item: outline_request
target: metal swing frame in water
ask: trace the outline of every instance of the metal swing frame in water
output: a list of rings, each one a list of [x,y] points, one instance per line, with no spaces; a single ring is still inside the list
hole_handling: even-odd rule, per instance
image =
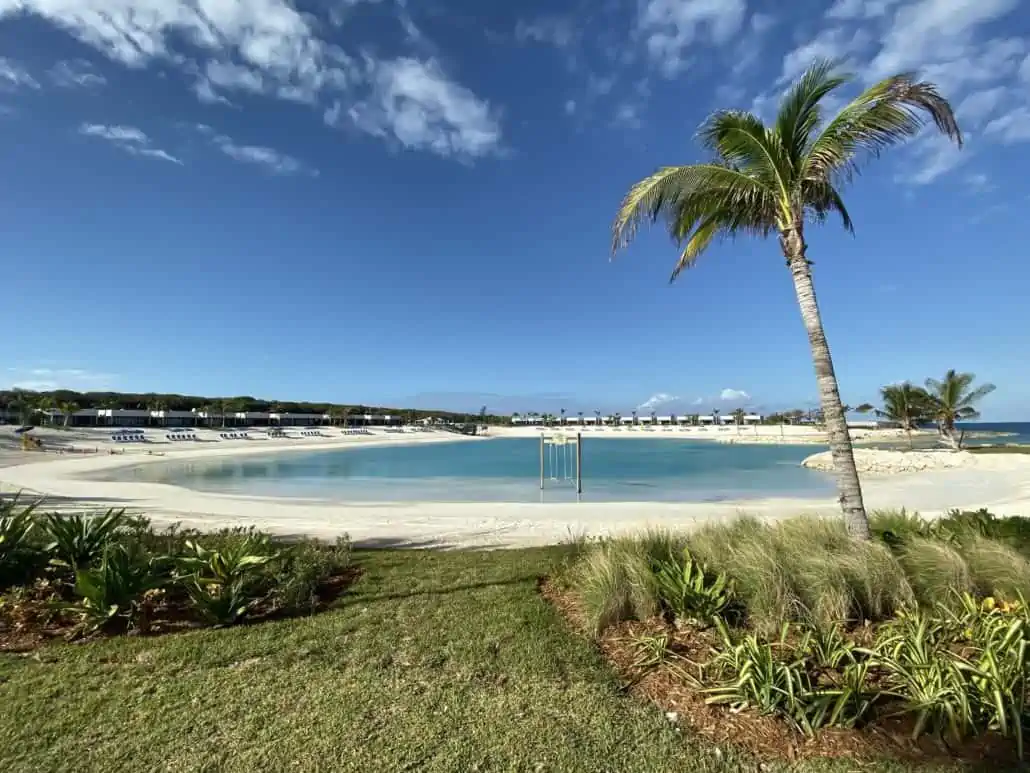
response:
[[[582,433],[568,434],[564,433],[540,434],[540,489],[544,491],[547,480],[557,483],[573,483],[577,494],[582,494]]]

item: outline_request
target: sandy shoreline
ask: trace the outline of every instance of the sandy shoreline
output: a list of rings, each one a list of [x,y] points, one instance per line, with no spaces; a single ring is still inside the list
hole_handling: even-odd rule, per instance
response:
[[[211,528],[233,525],[253,525],[281,535],[304,534],[329,538],[346,532],[358,543],[374,545],[505,546],[552,543],[579,534],[617,533],[647,526],[684,527],[713,519],[724,519],[743,512],[773,519],[803,513],[831,515],[837,511],[834,501],[796,498],[754,499],[712,503],[607,502],[603,503],[403,502],[332,504],[295,499],[263,498],[205,493],[159,483],[84,480],[83,475],[127,465],[229,456],[338,449],[409,443],[490,442],[441,432],[342,436],[339,429],[324,429],[332,437],[258,440],[218,440],[217,430],[197,433],[208,441],[178,445],[159,441],[125,448],[123,453],[111,454],[109,431],[42,432],[48,446],[64,439],[65,445],[100,448],[99,454],[30,454],[12,450],[12,436],[0,434],[0,477],[3,491],[26,490],[46,493],[54,506],[124,507],[145,513],[156,522]],[[980,455],[969,466],[885,477],[868,477],[864,483],[869,508],[907,507],[931,516],[955,507],[988,507],[1000,514],[1030,514],[1030,456]],[[606,433],[612,437],[660,437],[666,434],[658,429]],[[506,429],[492,432],[494,437],[535,436],[539,431]],[[147,430],[155,439],[164,437],[163,431]],[[672,437],[691,437],[688,433],[671,432]]]

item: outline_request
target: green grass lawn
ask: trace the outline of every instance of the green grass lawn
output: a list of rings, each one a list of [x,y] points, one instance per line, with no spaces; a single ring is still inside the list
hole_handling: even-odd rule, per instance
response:
[[[53,645],[28,655],[0,655],[0,771],[307,771],[683,771],[759,771],[758,760],[715,751],[711,745],[673,728],[659,710],[626,694],[588,640],[573,631],[537,593],[537,579],[561,559],[563,548],[486,552],[380,551],[355,555],[364,573],[337,610],[310,617],[222,630],[205,630],[157,638],[122,637],[74,645]],[[861,770],[904,771],[917,769],[898,764],[868,765],[844,761],[809,763],[793,768],[772,764],[761,770],[846,771]]]

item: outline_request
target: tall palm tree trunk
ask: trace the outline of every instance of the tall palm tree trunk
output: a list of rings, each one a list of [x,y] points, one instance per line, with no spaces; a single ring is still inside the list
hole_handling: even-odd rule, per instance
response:
[[[809,339],[818,386],[821,406],[838,485],[839,499],[848,532],[854,537],[866,540],[870,539],[870,531],[847,423],[813,285],[809,261],[807,259],[801,224],[781,235],[781,245],[790,269],[801,314]]]

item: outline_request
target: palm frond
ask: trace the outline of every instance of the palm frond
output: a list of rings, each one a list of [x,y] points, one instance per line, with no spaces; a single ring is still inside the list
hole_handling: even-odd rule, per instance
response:
[[[838,65],[834,60],[824,59],[815,62],[790,89],[780,103],[775,128],[793,168],[799,170],[809,143],[810,136],[821,120],[820,102],[833,91],[849,82],[852,78],[851,74],[833,72]]]
[[[681,241],[698,221],[716,210],[731,208],[749,211],[766,211],[770,195],[762,182],[736,169],[717,164],[698,164],[688,166],[666,167],[634,185],[623,200],[612,227],[613,234],[612,249],[613,254],[632,240],[641,222],[648,219],[652,223],[663,217],[668,218],[673,237]],[[684,231],[681,225],[685,214],[690,228]]]
[[[811,180],[802,182],[801,191],[802,200],[810,213],[820,222],[824,221],[829,213],[835,212],[840,216],[843,227],[850,233],[854,233],[854,224],[840,194],[828,180]]]
[[[766,127],[758,117],[747,111],[719,111],[709,116],[699,131],[699,138],[705,147],[712,151],[727,165],[739,169],[777,191],[785,198],[790,187],[791,171],[789,159],[779,135]]]
[[[934,84],[917,80],[913,73],[905,73],[889,77],[870,87],[841,110],[812,142],[802,167],[802,177],[815,178],[838,174],[849,177],[857,171],[858,158],[864,154],[878,156],[882,151],[915,136],[931,119],[941,132],[961,146],[962,136],[950,104],[938,91]]]
[[[964,407],[969,406],[996,390],[996,385],[988,383],[982,385],[971,392],[964,395],[959,402],[960,406]]]

